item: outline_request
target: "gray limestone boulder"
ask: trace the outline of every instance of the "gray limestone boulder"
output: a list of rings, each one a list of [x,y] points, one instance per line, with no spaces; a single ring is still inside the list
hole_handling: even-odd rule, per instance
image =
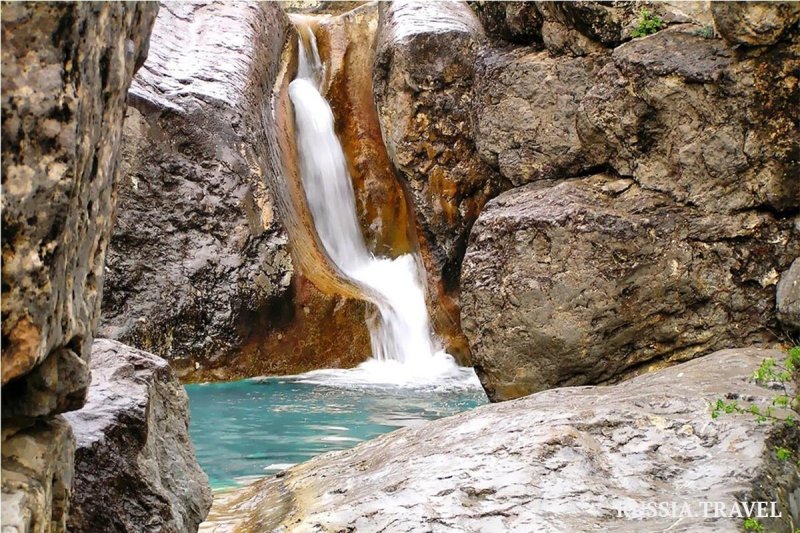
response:
[[[491,400],[506,400],[557,386],[591,384],[617,380],[672,362],[685,360],[730,346],[778,342],[774,301],[779,276],[800,252],[800,236],[793,222],[764,212],[746,211],[725,216],[678,204],[668,195],[644,189],[632,181],[606,175],[557,183],[536,183],[506,192],[489,203],[474,226],[462,271],[462,326],[472,349],[474,365]]]
[[[274,213],[274,199],[264,177],[270,171],[267,140],[261,117],[267,111],[283,45],[288,35],[288,19],[277,3],[164,2],[154,27],[148,60],[132,83],[124,133],[123,164],[116,221],[106,264],[107,273],[99,334],[158,353],[167,359],[218,357],[240,348],[250,337],[249,327],[272,300],[287,295],[293,271],[286,235]]]
[[[188,431],[188,396],[166,361],[159,357],[110,340],[100,339],[94,342],[91,362],[92,380],[87,403],[82,409],[65,415],[73,430],[77,444],[68,528],[74,533],[106,531],[138,533],[144,531],[175,533],[195,531],[207,514],[212,499],[207,477],[198,465]]]
[[[475,144],[480,156],[516,186],[540,179],[552,179],[580,175],[604,161],[602,153],[585,149],[580,140],[577,129],[577,118],[580,104],[588,91],[592,88],[596,75],[608,60],[606,56],[571,57],[567,56],[553,57],[546,51],[534,51],[524,48],[512,50],[500,48],[483,50],[477,62],[472,116]]]

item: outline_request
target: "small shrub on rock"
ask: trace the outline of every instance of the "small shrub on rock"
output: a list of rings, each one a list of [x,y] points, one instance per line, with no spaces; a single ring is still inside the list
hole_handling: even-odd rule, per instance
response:
[[[659,16],[652,14],[648,9],[642,9],[636,26],[631,34],[634,38],[647,36],[655,33],[664,27],[664,22]]]

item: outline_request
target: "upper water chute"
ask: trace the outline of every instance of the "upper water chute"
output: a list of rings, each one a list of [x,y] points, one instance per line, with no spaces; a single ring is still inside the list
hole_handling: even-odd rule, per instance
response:
[[[380,298],[370,298],[379,309],[379,318],[369,324],[373,358],[359,367],[361,378],[383,382],[417,384],[428,381],[451,378],[474,376],[470,369],[460,369],[452,357],[439,348],[433,339],[425,299],[425,294],[414,256],[407,254],[394,259],[373,256],[366,247],[356,212],[355,197],[345,155],[335,132],[335,122],[331,108],[320,92],[324,71],[313,32],[308,25],[296,21],[299,38],[297,77],[289,84],[288,92],[294,107],[299,165],[306,198],[320,240],[330,258],[346,276],[377,294]]]

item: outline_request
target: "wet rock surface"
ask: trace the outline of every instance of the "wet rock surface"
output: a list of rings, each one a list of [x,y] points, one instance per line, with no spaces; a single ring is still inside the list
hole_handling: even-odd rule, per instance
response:
[[[323,93],[334,113],[337,134],[346,155],[354,189],[357,211],[367,247],[376,255],[394,257],[410,251],[415,244],[410,237],[412,228],[404,191],[396,175],[384,144],[373,94],[372,68],[375,60],[375,43],[379,22],[379,3],[373,2],[342,15],[320,19],[317,26],[316,35],[320,56],[326,67]]]
[[[680,519],[680,531],[707,532],[739,530],[742,518],[704,518],[700,501],[722,501],[729,510],[737,501],[778,500],[785,521],[765,524],[775,530],[788,529],[789,519],[798,520],[790,491],[800,483],[800,472],[795,462],[776,460],[767,424],[757,424],[751,416],[725,415],[713,421],[708,404],[734,391],[749,402],[768,406],[775,392],[752,382],[750,376],[765,357],[782,357],[782,352],[748,349],[723,351],[612,387],[585,387],[550,390],[522,399],[483,407],[416,428],[402,429],[346,451],[323,455],[274,477],[227,495],[217,503],[202,531],[428,531],[432,530],[573,532],[591,530],[648,532],[667,530],[677,519],[640,516],[646,503],[666,500],[688,505],[697,516]]]
[[[486,390],[492,400],[503,400],[558,386],[588,384],[626,377],[665,363],[684,360],[732,345],[778,341],[774,302],[778,273],[784,271],[800,251],[800,237],[791,221],[765,213],[747,212],[723,216],[685,207],[664,194],[648,191],[631,181],[605,175],[554,184],[534,184],[506,192],[489,203],[474,227],[462,272],[462,325],[472,347],[474,364]]]
[[[159,357],[110,340],[100,339],[94,342],[91,361],[92,381],[86,405],[80,410],[65,415],[74,432],[77,445],[68,529],[74,532],[114,531],[125,532],[158,531],[179,533],[195,530],[207,514],[212,499],[207,477],[197,464],[188,432],[188,396],[166,361]]]
[[[787,329],[791,330],[795,333],[800,333],[800,258],[794,260],[794,261],[789,269],[782,273],[780,281],[777,286],[776,297],[776,306],[778,319]]]
[[[229,379],[276,372],[292,373],[330,365],[353,365],[370,354],[363,304],[321,294],[296,269],[268,175],[283,172],[267,119],[272,113],[271,100],[285,42],[290,34],[289,22],[278,3],[241,3],[233,5],[197,2],[164,4],[154,28],[150,58],[133,82],[124,140],[124,166],[116,224],[107,262],[107,278],[100,333],[169,358],[184,379]],[[325,315],[336,331],[312,317]]]
[[[3,416],[38,416],[80,407],[85,390],[88,358],[93,331],[98,319],[105,253],[111,229],[118,150],[127,91],[132,77],[147,55],[147,38],[158,6],[149,3],[130,7],[120,4],[46,4],[20,3],[3,6],[3,200],[2,380],[4,397]],[[8,399],[13,388],[13,402]]]
[[[446,290],[451,289],[455,283],[468,232],[483,204],[500,187],[496,175],[476,154],[469,119],[476,55],[484,37],[480,23],[467,5],[459,2],[394,2],[381,5],[381,25],[379,30],[374,78],[375,98],[384,139],[391,159],[404,181],[412,202],[428,271],[434,278],[443,280]]]

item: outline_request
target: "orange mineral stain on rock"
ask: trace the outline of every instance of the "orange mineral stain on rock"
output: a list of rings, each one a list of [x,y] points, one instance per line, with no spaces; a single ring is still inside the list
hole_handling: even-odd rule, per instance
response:
[[[347,157],[354,188],[359,218],[368,247],[377,255],[395,257],[413,250],[410,235],[409,215],[402,188],[396,177],[385,148],[373,99],[372,66],[374,62],[375,36],[378,25],[377,4],[370,4],[336,17],[319,18],[316,33],[320,54],[327,67],[324,87],[325,97],[330,102],[336,121],[336,131]]]
[[[369,333],[364,319],[370,304],[359,300],[321,293],[305,276],[296,274],[286,298],[273,302],[241,323],[242,346],[235,358],[205,362],[196,367],[194,361],[178,360],[171,363],[183,380],[189,382],[230,380],[265,375],[293,375],[321,368],[348,368],[356,366],[368,358],[371,353]]]
[[[319,17],[314,25],[321,57],[327,66],[324,89],[336,119],[337,131],[349,163],[356,199],[356,205],[365,240],[376,254],[393,257],[413,251],[419,252],[425,267],[429,309],[434,331],[443,341],[447,350],[463,364],[469,364],[469,347],[461,331],[457,298],[457,287],[446,287],[437,269],[430,268],[434,263],[430,249],[430,237],[415,215],[411,195],[399,178],[388,154],[373,94],[373,79],[379,12],[378,3],[372,3],[336,17]],[[459,216],[457,207],[458,185],[438,170],[440,177],[436,178],[437,166],[430,165],[430,195],[441,198],[440,206],[447,220],[455,220]],[[431,150],[428,159],[435,162],[442,149],[434,143],[438,140],[435,132],[426,127],[427,117],[421,112],[414,117],[416,131],[429,141],[425,143]]]
[[[2,386],[17,377],[22,376],[33,368],[37,362],[41,336],[41,329],[31,322],[26,315],[20,319],[12,328],[9,333],[10,344],[4,343],[2,354]]]

